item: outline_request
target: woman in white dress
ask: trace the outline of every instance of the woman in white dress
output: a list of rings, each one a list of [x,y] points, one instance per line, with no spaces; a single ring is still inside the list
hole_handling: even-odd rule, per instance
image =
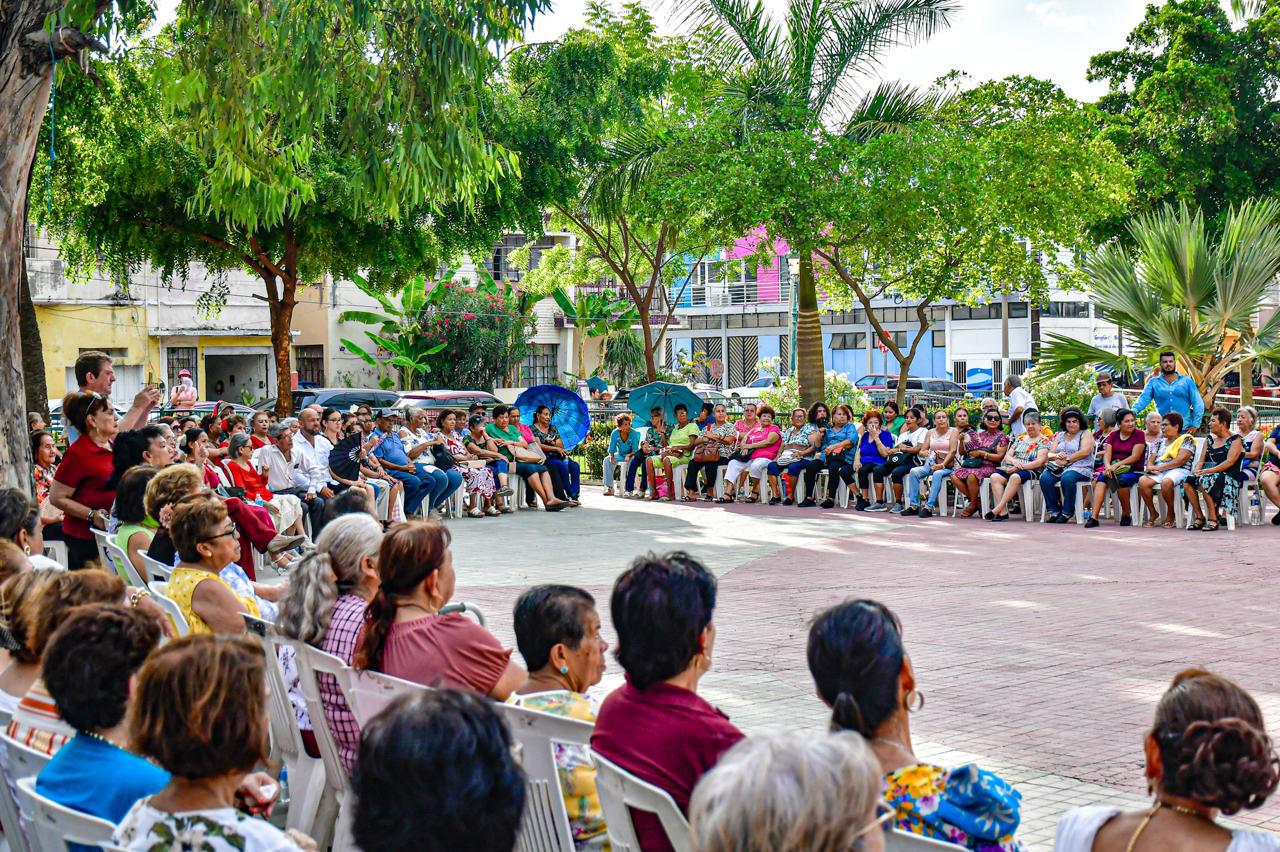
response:
[[[1155,852],[1159,850],[1196,850],[1236,852],[1277,852],[1280,848],[1280,835],[1227,828],[1216,823],[1218,816],[1261,807],[1280,782],[1280,759],[1265,729],[1261,710],[1251,695],[1229,679],[1203,670],[1188,669],[1177,675],[1157,706],[1154,725],[1145,738],[1145,775],[1154,799],[1152,807],[1139,811],[1124,811],[1117,807],[1087,806],[1068,811],[1058,823],[1054,852]]]

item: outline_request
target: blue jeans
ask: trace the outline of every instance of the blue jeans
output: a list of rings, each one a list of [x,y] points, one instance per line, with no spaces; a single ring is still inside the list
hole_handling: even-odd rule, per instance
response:
[[[407,517],[417,512],[424,500],[431,492],[434,482],[433,478],[424,471],[419,475],[387,468],[385,472],[390,476],[403,484],[404,490],[404,511]]]
[[[647,484],[647,472],[645,464],[646,455],[636,454],[632,458],[629,464],[626,475],[626,491],[630,492],[634,490],[634,485],[636,474],[639,473],[640,481],[640,491],[646,490]]]
[[[580,465],[574,460],[570,458],[548,457],[546,464],[549,470],[554,469],[558,472],[565,491],[568,497],[576,500],[580,493]]]
[[[1088,482],[1091,478],[1090,474],[1067,469],[1060,476],[1048,471],[1043,472],[1039,478],[1043,498],[1045,502],[1047,517],[1057,515],[1074,516],[1075,506],[1079,483]],[[1062,491],[1060,501],[1058,488],[1060,483]]]
[[[445,504],[449,498],[462,484],[462,474],[455,469],[445,470],[434,468],[428,470],[420,468],[419,472],[424,477],[430,477],[432,482],[428,504],[429,508],[435,509]]]
[[[906,505],[910,507],[916,506],[924,479],[930,479],[931,483],[928,500],[923,505],[936,510],[946,482],[953,470],[945,468],[934,472],[930,465],[921,465],[911,469],[907,476],[906,493]]]
[[[785,468],[778,465],[777,461],[771,461],[767,467],[767,474],[771,476],[779,476],[785,472],[786,476],[789,477],[792,483],[798,482],[798,478],[804,470],[808,459],[800,459],[787,464]],[[784,479],[782,487],[785,492],[786,487]],[[794,499],[795,494],[787,495]]]

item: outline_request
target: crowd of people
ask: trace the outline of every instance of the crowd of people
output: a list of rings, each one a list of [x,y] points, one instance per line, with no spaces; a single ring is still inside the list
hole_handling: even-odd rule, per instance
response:
[[[326,725],[352,782],[354,841],[364,850],[513,850],[525,810],[526,778],[495,701],[591,723],[590,748],[560,744],[554,752],[575,846],[607,849],[608,833],[592,752],[668,793],[689,821],[690,847],[699,852],[883,849],[891,827],[974,850],[1019,850],[1020,793],[981,765],[939,767],[915,755],[912,717],[923,710],[928,674],[914,669],[897,615],[874,599],[848,599],[813,616],[805,650],[816,697],[830,713],[830,732],[746,736],[699,692],[715,658],[718,581],[686,552],[638,557],[614,582],[608,603],[613,636],[605,636],[594,596],[571,585],[536,585],[513,600],[512,617],[521,664],[485,626],[449,607],[458,581],[441,509],[462,488],[479,514],[512,512],[513,475],[552,512],[579,505],[580,472],[541,408],[525,433],[510,408],[442,414],[429,430],[423,412],[392,410],[304,410],[296,420],[212,415],[197,422],[148,423],[145,418],[122,431],[108,397],[93,389],[68,397],[63,412],[79,435],[60,457],[49,432],[33,430],[37,500],[17,488],[0,491],[0,709],[10,715],[7,734],[52,757],[35,781],[39,794],[117,825],[115,841],[128,849],[312,850],[315,841],[271,821],[280,788],[270,769],[265,665],[281,665],[306,751],[319,757],[315,725]],[[1100,405],[1060,413],[1060,433],[1048,436],[1028,393],[1005,414],[994,405],[948,413],[796,409],[784,433],[762,405],[734,424],[719,405],[693,419],[679,407],[669,431],[659,411],[643,441],[623,418],[609,446],[614,468],[651,489],[687,468],[686,499],[757,500],[766,486],[779,502],[817,505],[818,476],[827,473],[826,507],[840,482],[855,490],[858,508],[927,516],[940,483],[949,479],[977,505],[976,483],[992,480],[991,520],[1001,520],[1024,481],[1066,485],[1052,518],[1069,516],[1078,483],[1087,484],[1093,521],[1108,491],[1136,488],[1155,520],[1155,499],[1186,488],[1203,529],[1226,508],[1247,458],[1269,495],[1279,480],[1251,411],[1212,411],[1203,461],[1195,468],[1188,419],[1170,410],[1140,426],[1099,375]],[[1152,806],[1139,812],[1096,806],[1069,811],[1058,826],[1058,848],[1071,852],[1161,849],[1192,836],[1203,849],[1280,850],[1280,837],[1223,829],[1216,817],[1261,806],[1280,784],[1280,762],[1255,700],[1221,675],[1190,668],[1177,676],[1160,701],[1143,748]],[[279,634],[331,653],[351,666],[422,685],[361,728],[336,681],[320,683],[324,719],[309,717],[291,654],[272,661],[246,634],[245,614],[273,622]],[[101,565],[93,529],[104,530],[140,576],[150,577],[149,560],[171,567],[164,593],[185,617],[185,636],[122,565]],[[666,827],[652,814],[632,813],[643,850],[672,849]],[[601,701],[594,695],[611,653],[627,678]],[[67,542],[68,566],[40,556],[49,533]],[[255,573],[263,559],[272,559],[285,579],[269,583]],[[349,469],[326,462],[345,439],[353,454]],[[13,794],[13,778],[0,748],[0,767]],[[85,370],[91,384],[107,367]]]

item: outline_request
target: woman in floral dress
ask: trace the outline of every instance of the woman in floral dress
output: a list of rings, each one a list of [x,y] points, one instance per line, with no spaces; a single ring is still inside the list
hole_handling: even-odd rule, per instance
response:
[[[467,452],[462,434],[457,430],[464,414],[458,411],[446,410],[437,415],[436,428],[445,435],[445,448],[459,464],[458,470],[463,476],[463,485],[468,496],[468,515],[472,517],[495,516],[501,514],[494,504],[496,489],[493,470],[485,466],[470,467],[466,462],[483,460]]]
[[[998,464],[1002,461],[1010,442],[1009,436],[1001,431],[1002,419],[998,410],[990,409],[984,412],[979,429],[964,435],[961,447],[960,459],[951,477],[958,494],[963,493],[968,499],[969,505],[959,516],[966,518],[972,517],[980,508],[979,493],[982,481],[994,473]]]

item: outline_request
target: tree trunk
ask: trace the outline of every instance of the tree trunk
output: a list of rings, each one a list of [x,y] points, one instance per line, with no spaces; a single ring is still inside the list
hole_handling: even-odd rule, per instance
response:
[[[1241,396],[1240,401],[1241,405],[1253,405],[1253,392],[1252,371],[1253,361],[1242,365],[1239,369],[1240,392]]]
[[[798,312],[796,339],[793,343],[797,352],[797,375],[800,403],[804,408],[825,400],[822,334],[811,251],[804,245],[800,249],[798,288],[797,292]]]
[[[291,345],[291,319],[296,302],[297,280],[291,273],[289,278],[280,275],[282,285],[277,299],[276,275],[263,275],[267,290],[270,315],[272,347],[277,377],[277,396],[276,413],[283,418],[293,413],[290,353]]]
[[[52,74],[49,56],[42,57],[25,42],[25,34],[42,29],[49,4],[27,0],[5,0],[0,22],[0,241],[0,365],[0,386],[8,392],[0,394],[0,485],[32,491],[30,451],[23,399],[17,392],[23,385],[19,298],[25,263],[23,240],[30,169],[50,92]]]
[[[19,297],[19,303],[23,369],[26,409],[44,414],[48,413],[48,393],[46,381],[42,342],[34,304],[31,296],[26,266],[24,258],[21,274],[21,287]]]
[[[642,330],[646,377],[647,382],[657,381],[657,373],[655,359],[655,350],[657,345],[654,340],[650,323],[648,306],[643,304],[637,304],[637,309]]]

